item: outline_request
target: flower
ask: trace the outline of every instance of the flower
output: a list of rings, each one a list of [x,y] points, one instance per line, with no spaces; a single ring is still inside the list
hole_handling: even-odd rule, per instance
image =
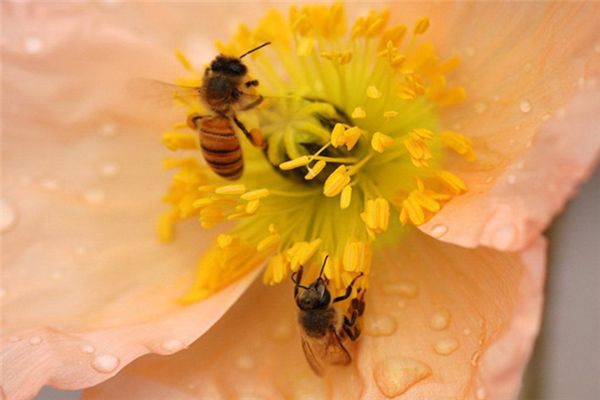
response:
[[[140,359],[111,382],[84,396],[172,397],[179,395],[253,394],[267,397],[321,395],[324,382],[313,376],[303,359],[293,323],[294,310],[289,283],[268,287],[259,282],[215,326],[211,328],[260,271],[255,267],[242,277],[219,280],[222,290],[197,284],[190,300],[210,294],[203,300],[184,307],[175,302],[185,294],[194,271],[189,267],[200,251],[216,252],[238,245],[241,257],[260,250],[228,236],[213,236],[217,246],[208,251],[208,234],[199,236],[196,224],[182,224],[170,246],[157,246],[150,219],[163,186],[153,168],[163,156],[152,133],[171,117],[159,118],[117,91],[132,74],[156,76],[156,71],[177,71],[165,56],[185,32],[214,32],[223,21],[210,6],[198,6],[118,5],[113,8],[3,4],[11,36],[2,44],[12,106],[4,114],[7,177],[2,205],[9,218],[3,219],[4,265],[4,394],[11,398],[31,397],[45,382],[63,388],[80,388],[105,380],[142,353],[178,354],[172,357]],[[444,172],[460,178],[468,192],[451,198],[433,199],[441,208],[425,225],[413,204],[422,200],[432,208],[426,179],[415,180],[400,202],[405,224],[418,224],[399,239],[379,216],[386,215],[385,196],[369,198],[359,208],[350,170],[360,161],[341,162],[345,169],[311,166],[320,199],[330,193],[331,212],[350,212],[367,232],[365,239],[350,243],[351,254],[369,254],[359,243],[370,243],[371,238],[391,240],[383,250],[373,249],[364,334],[356,348],[353,367],[333,371],[326,379],[327,393],[372,396],[403,395],[407,398],[478,395],[501,399],[514,395],[539,323],[544,262],[544,241],[539,234],[593,165],[598,153],[596,76],[594,15],[597,5],[484,5],[397,6],[389,17],[418,22],[416,32],[424,30],[429,19],[427,38],[445,57],[458,54],[465,59],[447,80],[465,88],[466,101],[436,112],[442,127],[414,126],[402,141],[390,131],[373,129],[370,104],[352,104],[351,121],[337,130],[334,142],[343,153],[350,152],[357,128],[368,131],[371,139],[361,144],[362,131],[354,145],[377,161],[401,144],[411,153],[408,168],[416,170],[438,165],[440,153],[445,167],[437,178],[464,192],[463,186]],[[387,98],[385,86],[369,84],[361,94],[374,101]],[[400,95],[409,97],[426,90],[417,79],[409,79]],[[248,165],[244,183],[250,191],[268,189],[270,199],[278,188],[252,185],[252,166]],[[329,53],[322,61],[336,65],[350,62],[348,53]],[[304,21],[295,27],[304,33],[303,51],[316,49]],[[283,232],[272,221],[264,224],[260,241]],[[322,12],[297,7],[295,17],[307,13],[318,27]],[[266,160],[259,150],[246,147],[247,163]],[[213,196],[232,196],[240,187],[222,184]],[[304,240],[295,256],[305,256],[313,243]],[[281,272],[272,266],[266,283],[276,282]],[[440,142],[430,149],[431,134],[413,129],[429,129]],[[201,45],[203,62],[215,56]],[[202,24],[187,15],[203,15],[207,24]],[[38,72],[40,64],[60,77]],[[292,106],[305,107],[304,102],[291,98]],[[182,350],[210,328],[190,349]],[[108,63],[123,60],[122,69]],[[328,102],[316,102],[322,113]],[[320,176],[335,177],[329,185]],[[256,216],[267,203],[262,198]],[[286,32],[268,23],[265,28]],[[257,200],[234,197],[237,202]],[[261,89],[269,87],[261,76]]]

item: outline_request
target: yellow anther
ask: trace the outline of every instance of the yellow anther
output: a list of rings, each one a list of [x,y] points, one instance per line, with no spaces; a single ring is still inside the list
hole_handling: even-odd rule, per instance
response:
[[[443,170],[443,171],[438,172],[438,176],[451,190],[457,194],[467,191],[467,186],[460,178],[448,171]]]
[[[246,217],[249,215],[245,212],[237,212],[239,213],[235,213],[228,216],[227,217],[226,219],[230,221],[239,219],[245,217]]]
[[[270,233],[275,234],[277,233],[277,230],[275,224],[271,223],[270,225],[269,223],[268,229]]]
[[[211,185],[200,185],[202,186],[198,186],[197,190],[200,192],[205,193],[213,193],[215,189],[215,186]]]
[[[191,63],[187,57],[181,52],[178,49],[175,53],[176,57],[178,60],[186,70],[190,71],[194,71],[194,69]]]
[[[241,194],[241,199],[249,201],[253,200],[257,200],[266,197],[270,194],[269,190],[265,188],[261,189],[259,189],[247,192],[242,195]]]
[[[288,252],[291,259],[290,262],[290,267],[292,271],[296,271],[301,266],[305,265],[310,258],[314,255],[321,245],[322,241],[321,239],[316,239],[310,242],[296,242]]]
[[[333,197],[339,194],[348,183],[350,183],[350,177],[348,174],[347,169],[345,165],[341,165],[330,175],[325,182],[323,192],[326,197]]]
[[[165,212],[159,216],[157,224],[157,233],[158,237],[161,242],[166,243],[172,241],[174,237],[175,229],[175,223],[177,219],[176,215],[172,212]]]
[[[186,133],[172,131],[166,133],[161,137],[161,141],[166,148],[172,151],[179,150],[187,150],[200,148],[199,147],[197,136]]]
[[[240,195],[246,192],[246,188],[244,184],[231,184],[233,185],[229,185],[221,186],[216,188],[215,191],[216,194],[229,195]]]
[[[380,132],[375,132],[372,137],[371,144],[372,148],[377,152],[382,153],[385,149],[391,146],[396,142],[393,138],[387,135]]]
[[[377,99],[381,97],[382,95],[382,93],[374,86],[369,86],[367,89],[367,96],[372,99]]]
[[[356,144],[363,133],[365,131],[355,126],[346,130],[345,135],[345,143],[348,149],[349,150],[353,150],[352,149]]]
[[[397,116],[398,116],[399,113],[397,111],[393,111],[392,110],[388,111],[385,111],[383,114],[384,118],[393,118]]]
[[[433,139],[434,135],[432,131],[427,129],[420,128],[416,128],[410,132],[414,134],[420,138],[427,140],[429,140]]]
[[[335,62],[341,65],[344,65],[348,63],[352,60],[352,52],[350,51],[346,51],[344,52],[323,52],[322,51],[321,56],[327,59]]]
[[[348,208],[351,202],[352,192],[352,187],[348,185],[347,184],[342,191],[340,198],[340,209],[344,209]]]
[[[234,236],[225,234],[219,234],[217,238],[217,245],[222,249],[223,249],[229,246],[233,242],[234,238]]]
[[[370,268],[372,255],[370,245],[365,242],[354,241],[346,244],[343,257],[343,266],[345,271],[354,272],[368,272]]]
[[[286,276],[288,271],[286,262],[281,254],[277,254],[271,258],[263,276],[263,284],[273,285],[277,284],[283,281]]]
[[[326,166],[326,162],[322,160],[319,160],[313,167],[309,169],[309,172],[305,175],[304,179],[309,180],[314,179],[324,168]]]
[[[419,19],[415,25],[414,30],[414,34],[417,35],[422,34],[426,32],[429,26],[429,19],[426,17],[422,17],[424,18]]]
[[[383,233],[389,228],[389,217],[390,213],[389,208],[389,204],[387,200],[382,198],[379,198],[375,200],[367,200],[365,211],[361,213],[361,217],[365,223],[368,229],[375,233]]]
[[[402,201],[402,209],[400,215],[400,220],[402,224],[406,224],[409,219],[415,225],[422,225],[425,221],[425,216],[423,211],[421,207],[413,200],[410,197]]]
[[[199,213],[200,217],[219,217],[224,216],[224,214],[223,209],[219,207],[214,206],[212,207],[207,207],[202,209]]]
[[[459,133],[451,131],[443,131],[440,135],[443,145],[450,148],[459,154],[463,156],[466,160],[470,161],[474,161],[476,158],[475,152],[473,151],[472,142],[469,138]]]
[[[366,114],[365,110],[361,107],[357,107],[352,111],[351,116],[354,119],[362,119],[366,118]]]
[[[295,159],[284,162],[278,165],[281,170],[290,170],[301,167],[307,165],[310,161],[309,157],[307,156],[302,156]]]
[[[260,252],[268,252],[273,251],[278,247],[280,240],[279,236],[276,234],[271,234],[260,241],[257,245],[257,250]]]
[[[420,78],[413,75],[409,75],[405,77],[403,85],[402,83],[398,90],[398,96],[403,99],[408,100],[412,100],[421,95],[425,93],[425,87],[423,82]]]
[[[333,129],[331,135],[331,144],[336,148],[344,144],[345,140],[345,130],[346,130],[345,126],[341,123],[336,123],[336,124]]]
[[[249,201],[245,207],[245,210],[247,214],[254,214],[257,210],[260,204],[260,200],[258,199],[253,200]]]
[[[192,207],[197,208],[202,208],[207,206],[210,205],[215,202],[215,199],[211,198],[202,198],[197,200],[192,203]]]
[[[428,146],[428,142],[433,138],[433,132],[426,129],[413,129],[402,142],[408,151],[412,162],[417,167],[424,167],[428,166],[428,160],[432,158],[431,152]]]

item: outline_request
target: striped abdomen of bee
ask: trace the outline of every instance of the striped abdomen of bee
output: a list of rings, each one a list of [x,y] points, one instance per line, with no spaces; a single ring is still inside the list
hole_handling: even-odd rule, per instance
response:
[[[224,116],[214,116],[200,119],[198,127],[201,150],[206,161],[210,168],[218,175],[226,179],[235,180],[241,177],[244,168],[243,155],[239,140],[232,126],[229,118]]]

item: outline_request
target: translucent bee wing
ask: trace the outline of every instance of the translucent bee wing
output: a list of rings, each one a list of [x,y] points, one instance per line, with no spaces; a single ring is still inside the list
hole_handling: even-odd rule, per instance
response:
[[[322,376],[327,365],[346,365],[350,364],[352,359],[350,354],[344,346],[341,340],[333,328],[332,328],[324,338],[318,339],[302,336],[302,346],[306,359],[313,370],[317,375]]]
[[[200,98],[200,87],[178,85],[151,79],[141,78],[137,78],[131,80],[128,84],[128,91],[138,98],[163,106],[171,105],[176,101],[186,102],[198,101]]]

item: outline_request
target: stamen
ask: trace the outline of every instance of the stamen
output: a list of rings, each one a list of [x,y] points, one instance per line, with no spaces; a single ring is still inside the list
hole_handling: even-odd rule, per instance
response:
[[[248,192],[241,195],[241,199],[249,201],[253,200],[257,200],[266,197],[270,195],[269,189],[263,188],[264,189],[259,189],[251,191]]]
[[[367,96],[372,99],[377,99],[381,97],[382,95],[382,93],[374,86],[369,86],[367,89]]]
[[[352,111],[351,116],[354,119],[362,119],[366,118],[366,114],[365,110],[361,107],[357,107]]]
[[[388,147],[392,146],[396,142],[393,138],[380,132],[375,132],[372,137],[371,144],[372,148],[377,152],[381,153]]]
[[[340,200],[340,209],[344,209],[348,208],[351,202],[352,190],[352,186],[348,185],[343,188],[343,189],[341,193]]]
[[[244,184],[234,184],[232,185],[227,185],[215,188],[215,194],[230,195],[240,195],[246,192],[246,188]]]
[[[302,156],[295,159],[288,161],[279,164],[279,168],[282,170],[290,170],[307,165],[310,161],[309,157],[307,156]]]
[[[339,194],[350,181],[350,177],[348,174],[347,169],[345,165],[341,165],[329,176],[325,182],[323,190],[323,194],[328,197],[333,197]]]

